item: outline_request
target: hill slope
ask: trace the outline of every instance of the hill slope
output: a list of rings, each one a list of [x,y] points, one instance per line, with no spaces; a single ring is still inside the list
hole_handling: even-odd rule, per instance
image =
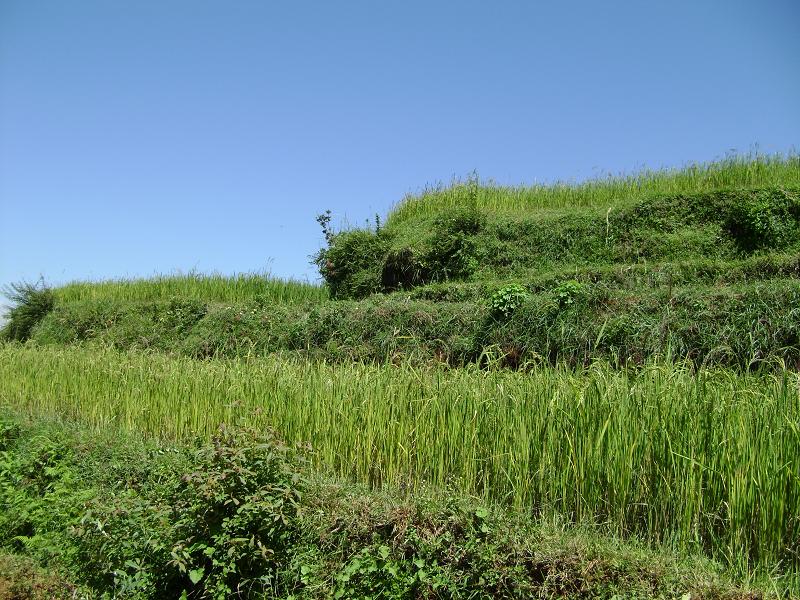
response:
[[[800,157],[729,162],[573,186],[506,188],[474,179],[405,199],[389,216],[384,227],[325,232],[329,245],[315,258],[328,288],[267,282],[257,277],[195,281],[116,282],[109,284],[74,284],[55,291],[54,307],[29,333],[38,343],[100,342],[122,348],[151,348],[200,357],[298,351],[333,360],[443,361],[456,366],[481,360],[516,367],[539,361],[584,364],[599,358],[625,363],[668,357],[747,368],[775,360],[795,366],[800,358]]]

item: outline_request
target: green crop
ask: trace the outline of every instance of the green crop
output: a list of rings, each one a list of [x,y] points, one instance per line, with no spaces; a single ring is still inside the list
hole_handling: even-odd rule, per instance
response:
[[[277,279],[257,273],[228,276],[217,274],[205,274],[191,273],[186,275],[164,275],[146,279],[121,279],[98,282],[82,281],[73,282],[53,289],[56,301],[60,304],[91,300],[132,301],[148,301],[167,300],[175,297],[213,302],[237,302],[259,299],[271,302],[292,304],[313,301],[322,301],[328,298],[328,290],[323,286],[298,281]]]
[[[121,428],[179,440],[212,433],[221,422],[275,428],[291,442],[311,441],[317,466],[332,474],[380,486],[386,483],[411,491],[427,485],[449,486],[473,495],[543,515],[560,515],[571,521],[594,524],[614,535],[632,535],[684,549],[701,549],[744,573],[755,567],[798,571],[800,544],[800,381],[796,372],[737,374],[724,370],[694,371],[681,365],[652,365],[636,370],[615,370],[599,362],[583,371],[546,367],[523,373],[413,368],[409,366],[332,365],[289,358],[200,361],[162,355],[86,348],[60,349],[11,344],[0,347],[0,402],[16,409],[80,419],[98,428]]]

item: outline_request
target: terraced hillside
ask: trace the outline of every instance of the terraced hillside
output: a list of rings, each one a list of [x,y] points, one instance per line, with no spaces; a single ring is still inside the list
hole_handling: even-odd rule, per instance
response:
[[[295,351],[330,360],[443,362],[454,366],[485,362],[519,368],[538,362],[580,365],[599,359],[638,364],[657,357],[750,369],[765,363],[797,366],[800,355],[800,158],[737,160],[674,172],[651,173],[570,187],[510,188],[470,180],[405,199],[377,228],[325,232],[329,244],[315,257],[327,286],[286,285],[249,276],[227,281],[217,278],[164,278],[160,280],[69,285],[55,291],[54,309],[30,333],[36,342],[64,344],[94,341],[120,348],[154,348],[196,357],[227,357]]]
[[[328,214],[320,217],[326,246],[315,256],[324,284],[285,282],[258,276],[192,275],[47,286],[16,284],[0,350],[0,571],[0,589],[60,590],[67,597],[480,598],[800,598],[800,157],[785,158],[758,157],[570,185],[510,188],[472,178],[407,197],[373,227],[333,231]]]

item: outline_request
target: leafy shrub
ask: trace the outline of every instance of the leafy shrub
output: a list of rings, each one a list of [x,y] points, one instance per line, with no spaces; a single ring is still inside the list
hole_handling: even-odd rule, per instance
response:
[[[411,247],[407,247],[391,251],[387,255],[381,272],[381,286],[384,291],[389,292],[401,289],[409,289],[422,284],[429,279],[429,269],[425,262],[425,257],[420,255],[419,251]]]
[[[336,299],[361,298],[381,291],[381,269],[389,249],[390,238],[384,229],[375,232],[359,229],[332,234],[330,238],[331,244],[317,253],[313,259],[330,289],[331,296]]]
[[[800,218],[800,201],[793,196],[773,190],[752,195],[731,206],[723,228],[734,240],[741,250],[749,252],[761,249],[784,247],[798,237],[798,222]]]
[[[86,577],[94,587],[115,589],[119,594],[155,597],[159,591],[175,598],[185,591],[191,598],[215,598],[259,596],[276,585],[276,574],[288,561],[298,534],[298,512],[305,483],[300,470],[300,455],[286,446],[273,433],[221,427],[210,443],[202,445],[189,456],[185,467],[188,472],[181,476],[174,463],[161,472],[165,484],[146,487],[143,494],[129,489],[91,503],[78,528],[82,562],[95,567]]]
[[[516,308],[517,308],[529,298],[529,294],[525,288],[518,284],[511,284],[503,287],[493,293],[490,299],[490,309],[495,316],[501,315],[505,318],[509,318]]]
[[[417,582],[416,574],[409,568],[412,564],[410,561],[392,556],[390,547],[383,544],[377,547],[367,547],[351,558],[336,575],[336,587],[333,595],[334,599],[375,597],[396,598],[413,597]]]
[[[554,296],[560,307],[566,307],[576,303],[577,300],[586,293],[588,289],[586,284],[573,280],[569,280],[561,283],[553,290]]]
[[[30,337],[33,329],[54,307],[55,299],[51,289],[41,280],[35,284],[24,282],[14,283],[4,289],[3,293],[14,305],[6,312],[5,316],[8,321],[2,331],[2,336],[8,340],[25,341]]]
[[[221,427],[211,444],[198,451],[196,470],[182,478],[186,486],[174,506],[177,519],[174,525],[179,540],[172,550],[175,564],[181,572],[186,572],[193,585],[202,582],[206,597],[225,597],[244,590],[266,591],[272,588],[276,571],[287,558],[291,546],[297,536],[297,519],[304,482],[296,467],[297,456],[271,431],[261,433],[250,430],[234,430]]]

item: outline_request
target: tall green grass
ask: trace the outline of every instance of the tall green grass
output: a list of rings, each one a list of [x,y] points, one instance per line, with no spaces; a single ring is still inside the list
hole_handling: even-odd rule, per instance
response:
[[[500,185],[492,181],[479,182],[476,177],[454,181],[448,186],[440,185],[428,188],[417,194],[408,195],[389,213],[387,226],[395,226],[404,221],[434,216],[443,209],[462,207],[473,203],[480,209],[494,213],[585,207],[607,209],[639,200],[646,196],[683,194],[729,188],[772,186],[800,186],[800,156],[793,154],[788,156],[752,154],[709,163],[691,164],[679,169],[646,170],[633,174],[602,177],[579,183],[558,182],[553,184],[541,184],[514,186]]]
[[[181,440],[212,432],[221,421],[274,426],[291,441],[311,441],[319,468],[378,486],[387,482],[412,492],[422,485],[450,486],[471,494],[544,514],[559,514],[577,522],[593,523],[614,535],[632,535],[690,550],[701,549],[744,573],[754,568],[798,573],[800,558],[800,380],[795,373],[737,375],[724,370],[694,373],[686,367],[653,365],[637,371],[615,370],[599,363],[583,372],[547,367],[526,374],[469,370],[416,369],[410,366],[330,365],[286,358],[202,362],[165,356],[92,349],[62,349],[7,345],[0,348],[0,402],[16,409],[74,417],[99,428],[118,427]]]
[[[276,279],[263,274],[245,274],[231,275],[190,273],[185,275],[162,275],[146,279],[119,279],[96,282],[88,281],[76,281],[53,289],[58,304],[88,300],[143,301],[165,300],[175,297],[213,302],[238,302],[260,297],[268,301],[288,304],[328,300],[328,292],[325,286],[296,281]]]

